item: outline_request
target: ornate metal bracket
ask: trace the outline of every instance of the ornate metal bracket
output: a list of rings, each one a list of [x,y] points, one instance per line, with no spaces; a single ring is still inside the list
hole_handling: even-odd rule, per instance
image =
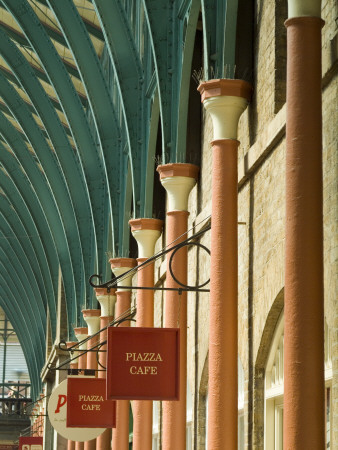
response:
[[[179,281],[173,272],[172,265],[173,265],[172,261],[177,252],[184,247],[194,245],[205,250],[210,256],[210,250],[205,246],[197,242],[192,241],[202,234],[210,229],[210,226],[205,229],[185,240],[158,253],[152,257],[149,258],[135,268],[133,268],[124,274],[117,277],[114,274],[112,279],[102,284],[94,284],[92,280],[96,278],[101,281],[101,276],[97,274],[93,274],[89,279],[89,284],[95,288],[106,288],[108,292],[113,288],[117,287],[118,280],[135,272],[144,266],[171,252],[169,260],[169,270],[172,277],[180,287],[176,288],[145,287],[133,286],[118,286],[119,289],[129,289],[160,290],[166,291],[167,290],[176,291],[180,293],[184,291],[207,292],[211,291],[208,289],[201,289],[210,282],[210,278],[203,283],[195,286],[190,286]]]
[[[178,284],[184,288],[184,290],[193,291],[205,292],[209,292],[211,290],[207,289],[201,289],[205,286],[210,282],[210,277],[208,280],[201,284],[194,286],[187,285],[178,280],[176,276],[174,275],[172,267],[172,262],[175,255],[180,249],[186,246],[193,245],[194,245],[203,249],[210,255],[210,250],[205,246],[199,243],[195,242],[185,242],[176,246],[175,250],[174,250],[170,256],[169,263],[169,270],[172,277],[175,281]]]
[[[97,288],[106,288],[109,294],[110,289],[116,287],[117,283],[117,278],[113,273],[113,275],[112,279],[104,283],[100,284],[94,284],[92,280],[96,278],[99,280],[103,279],[102,278],[101,275],[96,274],[92,274],[89,279],[89,283],[92,287]]]
[[[70,356],[69,358],[58,366],[54,368],[51,363],[47,366],[49,370],[73,370],[75,371],[80,369],[69,369],[65,367],[81,356],[89,352],[95,352],[97,360],[99,364],[103,369],[97,369],[93,371],[96,372],[106,370],[103,365],[99,363],[98,359],[99,352],[104,352],[107,350],[101,350],[102,346],[108,342],[105,340],[97,342],[97,344],[88,349],[81,349],[80,346],[90,340],[94,337],[99,335],[103,331],[112,326],[118,326],[122,323],[126,321],[135,321],[134,317],[136,314],[136,309],[137,308],[133,307],[115,319],[111,322],[105,327],[101,329],[95,334],[91,335],[69,347],[67,347],[66,342],[63,340],[59,342],[58,346],[59,350],[70,353],[71,355],[75,352],[80,352],[75,356]],[[92,369],[81,369],[83,374],[88,375],[87,371]]]

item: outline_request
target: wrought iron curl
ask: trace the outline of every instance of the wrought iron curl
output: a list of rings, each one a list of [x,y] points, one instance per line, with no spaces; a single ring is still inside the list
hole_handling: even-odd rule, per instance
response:
[[[109,293],[110,289],[116,287],[117,281],[117,279],[115,275],[113,273],[112,278],[112,279],[107,281],[107,282],[100,284],[94,284],[92,280],[96,278],[99,280],[103,279],[102,278],[102,276],[98,274],[94,274],[90,276],[89,280],[89,284],[94,288],[106,288],[108,293]]]
[[[175,282],[184,288],[190,290],[194,290],[203,288],[206,285],[210,282],[210,278],[205,282],[199,285],[193,286],[188,285],[181,282],[177,279],[173,272],[172,266],[172,262],[175,255],[179,250],[186,246],[194,245],[198,247],[203,248],[210,256],[210,251],[207,247],[200,243],[196,242],[184,242],[180,245],[177,245],[174,251],[171,253],[169,261],[169,270],[171,275]]]

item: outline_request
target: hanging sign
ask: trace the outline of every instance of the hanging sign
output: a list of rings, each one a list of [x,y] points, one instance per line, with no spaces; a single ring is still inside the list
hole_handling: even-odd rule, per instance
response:
[[[43,437],[37,437],[31,436],[29,437],[19,437],[19,450],[42,450],[43,448]]]
[[[48,415],[51,423],[54,428],[60,435],[69,440],[82,442],[94,439],[104,432],[106,428],[69,428],[66,423],[67,419],[67,379],[59,384],[54,390],[49,398],[48,407]]]
[[[116,426],[116,402],[111,400],[106,400],[106,380],[102,378],[76,377],[69,377],[67,389],[67,427],[71,427],[112,428]]]
[[[108,327],[107,361],[107,399],[148,400],[179,400],[179,329],[174,328]]]

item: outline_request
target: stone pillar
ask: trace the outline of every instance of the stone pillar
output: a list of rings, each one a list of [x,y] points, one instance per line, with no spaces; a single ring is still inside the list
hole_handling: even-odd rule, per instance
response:
[[[163,450],[186,450],[186,399],[187,365],[187,295],[185,291],[180,294],[175,291],[166,291],[165,303],[164,322],[165,327],[180,328],[180,401],[163,401]],[[166,226],[166,242],[168,247],[179,243],[187,238],[188,216],[188,198],[191,190],[196,183],[199,168],[193,165],[176,163],[163,165],[157,168],[162,185],[166,189],[168,202]],[[173,272],[182,283],[187,283],[187,247],[183,247],[176,254],[172,262]],[[180,287],[170,275],[169,266],[169,255],[167,261],[166,287],[175,288]]]
[[[215,450],[237,450],[238,432],[238,355],[238,300],[237,296],[238,282],[238,245],[237,241],[238,231],[237,196],[238,186],[237,163],[237,127],[240,116],[246,107],[251,93],[250,84],[240,80],[211,80],[201,84],[199,88],[204,106],[211,116],[213,124],[214,136],[212,143],[212,197],[210,299],[209,354],[208,420],[208,448]]]
[[[116,300],[116,289],[112,289],[108,292],[107,288],[96,288],[95,290],[97,299],[99,302],[101,307],[100,330],[106,328],[113,319],[113,315],[114,307]],[[112,434],[112,428],[108,428],[96,439],[97,445],[97,450],[111,450]],[[106,367],[107,355],[107,345],[105,344],[100,348],[99,359],[100,364],[104,367]],[[102,342],[107,340],[107,330],[100,332],[100,341]],[[98,371],[98,378],[106,378],[106,371]],[[100,365],[98,369],[103,369]]]
[[[46,417],[43,439],[44,446],[44,450],[53,450],[54,430],[50,422],[48,415]],[[47,400],[51,394],[53,389],[53,384],[50,380],[46,379],[45,387],[46,397],[44,401],[45,403],[45,410],[47,410]]]
[[[88,335],[90,336],[94,335],[99,332],[100,326],[100,313],[101,313],[99,309],[87,309],[82,311],[84,319],[88,326]],[[86,369],[97,370],[98,366],[97,361],[97,350],[93,351],[89,351],[87,354],[87,362]],[[88,350],[97,345],[99,341],[99,334],[89,339],[87,343],[87,350]],[[96,450],[96,439],[92,439],[92,440],[84,442],[84,450]]]
[[[307,448],[320,449],[325,447],[324,344],[323,248],[322,172],[321,57],[321,29],[324,23],[321,19],[321,0],[289,0],[289,18],[285,23],[287,30],[287,111],[286,134],[286,225],[285,248],[285,304],[284,359],[284,449],[298,450]]]
[[[77,327],[79,328],[74,328],[74,332],[77,339],[80,342],[88,337],[88,328],[86,327]],[[77,360],[78,362],[78,369],[82,369],[82,370],[86,369],[87,361],[87,354],[82,354],[84,355],[79,356]],[[75,450],[84,450],[84,442],[75,442]],[[84,342],[86,343],[80,345],[79,348],[80,351],[77,353],[81,354],[81,351],[84,351],[87,349],[87,342]]]
[[[100,316],[101,312],[100,309],[88,309],[83,311],[82,309],[83,317],[88,326],[88,335],[91,336],[97,334],[87,341],[87,350],[88,350],[94,347],[98,344],[100,339],[98,334],[100,327]],[[86,369],[97,370],[98,366],[97,361],[97,350],[87,352],[87,360]]]
[[[144,263],[147,259],[154,255],[154,251],[156,240],[160,237],[163,224],[163,221],[155,219],[144,218],[142,219],[135,219],[129,221],[132,233],[138,244],[138,257],[137,261],[139,265]],[[144,401],[133,401],[133,450],[152,450],[152,401],[146,400]],[[154,291],[150,290],[140,290],[137,291],[137,306],[136,327],[153,327],[154,321]],[[138,284],[139,287],[154,287],[154,262],[142,266],[137,272]]]
[[[67,443],[67,450],[75,450],[75,441],[68,440]],[[78,362],[76,358],[74,361],[70,363],[69,368],[72,369],[77,369],[78,367]],[[67,346],[67,348],[69,348],[75,345],[77,343],[68,341],[66,344]],[[77,355],[73,355],[69,354],[69,358],[74,357]]]
[[[129,446],[129,412],[130,402],[127,400],[118,400],[116,408],[116,428],[113,433],[112,444],[112,450],[128,450]],[[117,298],[115,312],[115,317],[116,319],[130,308],[131,302],[131,290],[127,289],[118,289],[122,286],[131,286],[132,275],[128,275],[124,279],[119,281],[116,293]],[[132,268],[136,266],[136,261],[131,258],[115,258],[109,260],[113,272],[117,277],[127,272]],[[130,326],[130,322],[124,322],[119,326]]]

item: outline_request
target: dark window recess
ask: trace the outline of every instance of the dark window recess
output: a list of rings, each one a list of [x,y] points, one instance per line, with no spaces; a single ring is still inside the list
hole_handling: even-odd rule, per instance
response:
[[[159,165],[163,164],[162,159],[162,135],[160,122],[159,121],[158,129],[156,145],[155,160],[154,180],[153,195],[153,218],[159,219],[161,220],[165,220],[165,215],[166,195],[165,190],[162,186],[160,182],[159,173],[155,170]]]
[[[138,247],[137,242],[133,236],[131,232],[130,231],[129,238],[129,257],[132,258],[137,258],[138,256]],[[134,217],[133,216],[133,197],[131,200],[130,212],[131,210],[130,218]]]
[[[282,107],[286,101],[286,55],[287,51],[286,30],[284,23],[287,18],[287,0],[276,0],[275,7],[275,82],[275,86],[274,111],[275,115]]]
[[[196,82],[192,76],[193,72],[199,72],[203,65],[202,59],[203,49],[203,41],[202,37],[203,35],[201,30],[196,30],[195,42],[191,70],[189,93],[188,113],[187,122],[186,158],[186,162],[200,166],[201,156],[201,132],[202,112],[201,99],[200,94],[197,90]]]
[[[253,78],[253,68],[254,56],[253,52],[254,30],[254,4],[253,0],[238,0],[238,7],[236,37],[235,64],[236,68],[235,73],[235,78],[245,80],[252,84]]]

